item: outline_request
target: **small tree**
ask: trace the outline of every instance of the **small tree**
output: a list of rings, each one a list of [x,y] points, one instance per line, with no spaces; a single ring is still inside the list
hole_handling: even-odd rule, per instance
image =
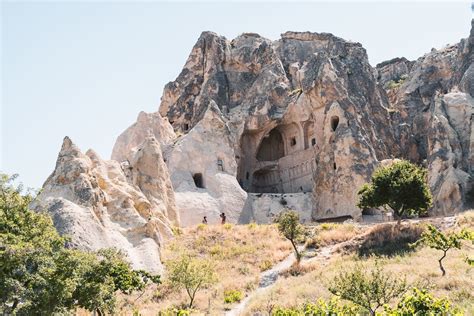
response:
[[[91,311],[96,311],[99,316],[106,312],[113,313],[115,307],[116,297],[116,292],[120,292],[124,294],[130,294],[134,291],[139,291],[144,290],[147,284],[151,283],[160,284],[160,277],[151,274],[142,270],[133,270],[131,266],[125,259],[123,253],[114,249],[104,249],[92,254],[84,254],[90,257],[86,261],[87,265],[83,268],[83,272],[79,284],[73,296],[77,299],[77,305]]]
[[[426,245],[437,250],[441,250],[443,254],[438,260],[440,269],[443,277],[446,273],[442,263],[443,259],[447,256],[447,252],[451,249],[460,249],[462,245],[461,240],[474,240],[474,233],[464,230],[458,233],[453,232],[445,234],[432,225],[428,225],[426,229],[422,234],[420,239],[412,245],[415,247],[419,245]]]
[[[214,269],[210,262],[202,259],[192,258],[188,255],[183,255],[175,261],[171,261],[167,264],[169,271],[169,280],[172,286],[176,289],[180,289],[184,288],[190,299],[188,306],[192,309],[196,293],[201,289],[214,283],[216,280]]]
[[[298,264],[300,261],[302,256],[296,245],[297,240],[303,236],[304,232],[304,228],[299,222],[299,216],[296,212],[292,211],[282,212],[277,218],[276,221],[278,225],[278,228],[281,234],[290,241],[294,249],[295,254]]]
[[[105,311],[113,311],[117,290],[127,293],[144,288],[148,282],[159,282],[159,276],[153,276],[145,272],[132,270],[130,264],[126,262],[121,254],[113,250],[104,250],[97,253],[65,248],[66,239],[58,234],[48,214],[31,211],[28,206],[35,197],[29,193],[23,194],[20,186],[14,186],[12,182],[14,179],[0,173],[0,314],[13,315],[46,315],[67,314],[71,310],[79,306],[101,314]]]
[[[424,315],[461,315],[456,307],[455,308],[447,298],[436,298],[427,291],[423,289],[413,288],[412,293],[404,295],[403,299],[398,304],[396,308],[390,308],[389,306],[385,306],[385,314],[389,316]]]
[[[370,184],[364,184],[358,192],[359,198],[358,207],[362,209],[381,207],[390,207],[393,211],[394,216],[397,220],[399,225],[402,217],[409,215],[418,215],[426,213],[432,202],[432,195],[426,182],[427,174],[427,170],[410,163],[409,161],[401,160],[388,166],[377,169],[372,176]]]
[[[350,271],[343,271],[335,277],[329,289],[330,292],[344,299],[351,301],[355,304],[367,309],[371,315],[376,315],[376,311],[385,304],[389,303],[392,299],[400,296],[407,291],[407,283],[405,278],[400,279],[393,275],[385,273],[380,264],[376,262],[375,267],[366,273],[362,265],[357,265]]]

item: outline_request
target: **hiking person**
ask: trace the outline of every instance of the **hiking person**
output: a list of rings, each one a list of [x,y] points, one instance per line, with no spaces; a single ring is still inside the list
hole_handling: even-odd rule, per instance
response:
[[[225,224],[226,222],[226,216],[224,212],[223,211],[220,215],[221,219],[221,224]]]
[[[208,216],[204,216],[202,222],[202,224],[206,224],[207,225],[208,224],[207,217]]]

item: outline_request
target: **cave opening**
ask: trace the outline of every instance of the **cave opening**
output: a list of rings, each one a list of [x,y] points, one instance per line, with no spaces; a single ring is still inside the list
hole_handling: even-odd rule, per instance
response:
[[[246,191],[252,193],[275,193],[279,194],[294,193],[304,193],[312,191],[314,182],[313,178],[316,165],[314,148],[317,142],[316,131],[313,118],[303,122],[293,122],[270,127],[264,130],[255,130],[243,132],[240,142],[240,156],[237,175],[242,188]]]
[[[205,188],[204,184],[204,180],[202,174],[203,173],[195,173],[193,176],[193,180],[196,187],[199,188]]]
[[[339,124],[339,117],[337,116],[332,116],[331,119],[331,127],[332,131],[336,131],[337,128]]]
[[[275,128],[270,131],[269,136],[264,137],[261,143],[257,152],[257,160],[262,161],[272,161],[277,160],[284,156],[285,152],[284,151],[284,144],[282,135],[280,131]]]

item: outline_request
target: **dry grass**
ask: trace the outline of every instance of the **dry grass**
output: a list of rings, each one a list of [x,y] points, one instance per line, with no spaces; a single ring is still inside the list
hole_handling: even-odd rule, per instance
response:
[[[466,241],[463,250],[450,250],[444,264],[448,275],[442,277],[438,265],[439,251],[428,248],[421,248],[411,251],[399,251],[418,238],[424,223],[412,224],[404,223],[400,230],[391,224],[382,224],[371,226],[360,226],[356,224],[323,224],[312,227],[307,243],[312,243],[318,247],[336,245],[344,251],[333,255],[327,260],[321,257],[303,261],[299,267],[294,266],[282,273],[276,283],[252,299],[246,309],[246,315],[253,315],[256,311],[267,315],[275,306],[288,307],[298,306],[306,302],[313,302],[320,298],[332,297],[327,288],[334,276],[341,271],[349,269],[358,262],[362,261],[371,266],[377,258],[383,262],[386,270],[394,275],[405,276],[412,285],[428,286],[436,296],[447,296],[456,305],[464,310],[466,315],[474,315],[474,267],[470,267],[465,261],[466,257],[474,257],[474,246]],[[196,311],[191,315],[223,315],[225,310],[234,305],[224,303],[224,292],[231,290],[241,291],[247,295],[258,287],[259,274],[283,259],[292,251],[290,243],[280,236],[275,225],[260,225],[250,224],[241,226],[213,226],[199,225],[195,227],[181,229],[180,235],[166,244],[161,257],[165,262],[171,260],[185,250],[193,256],[211,259],[214,263],[219,277],[219,282],[210,288],[198,293],[196,300]],[[137,295],[120,297],[118,315],[132,315],[134,310],[139,311],[140,315],[157,315],[158,311],[187,302],[186,293],[173,291],[166,282],[166,276],[163,276],[164,284],[150,289],[136,302]],[[457,217],[455,226],[447,229],[474,228],[474,210]]]
[[[314,227],[310,231],[309,236],[306,241],[306,247],[312,247],[317,248],[332,245],[346,241],[350,240],[361,232],[361,228],[353,224],[324,223]]]
[[[360,256],[381,255],[392,256],[397,255],[401,255],[408,252],[415,251],[409,245],[419,239],[424,229],[424,224],[418,224],[404,223],[400,226],[394,223],[383,223],[370,228],[364,233],[352,239],[351,241],[341,245],[340,249],[349,253],[356,251]]]
[[[332,279],[341,271],[350,269],[358,262],[362,261],[369,265],[373,265],[376,260],[381,260],[388,272],[401,277],[405,276],[410,284],[429,288],[437,297],[446,296],[456,305],[465,311],[465,315],[474,315],[474,268],[468,265],[465,260],[466,256],[474,257],[474,248],[469,242],[465,242],[462,250],[449,250],[447,258],[443,261],[447,272],[446,276],[442,278],[437,259],[442,255],[439,251],[428,248],[421,248],[416,251],[387,256],[368,255],[360,257],[356,248],[352,249],[355,253],[333,255],[329,260],[313,264],[312,271],[296,276],[286,273],[284,278],[280,278],[272,288],[250,301],[246,311],[245,315],[252,315],[256,312],[262,312],[266,313],[275,306],[290,307],[300,306],[307,302],[313,302],[320,298],[330,298],[331,294],[327,289]],[[367,232],[356,238],[360,241],[351,246],[370,245],[376,247],[388,241],[390,236],[398,240],[399,234],[395,232],[385,223],[372,228]],[[400,234],[405,237],[418,235],[419,225],[406,225]],[[460,228],[465,228],[473,224],[474,212],[469,214],[468,219],[459,220]],[[361,237],[367,237],[366,241]]]
[[[224,291],[237,290],[246,294],[254,290],[258,285],[261,271],[267,269],[288,256],[291,252],[291,245],[287,240],[280,236],[275,225],[260,225],[251,224],[247,225],[206,226],[200,225],[190,228],[184,228],[179,236],[167,243],[162,253],[164,263],[175,258],[181,253],[186,252],[193,256],[210,259],[214,264],[219,280],[215,285],[198,293],[196,297],[195,306],[196,311],[193,315],[205,314],[220,315],[232,305],[224,303]],[[157,315],[158,311],[174,306],[181,306],[189,300],[184,291],[176,292],[171,289],[164,276],[164,283],[158,287],[150,290],[137,302],[122,300],[122,307],[121,314],[129,316],[135,307],[142,315]]]

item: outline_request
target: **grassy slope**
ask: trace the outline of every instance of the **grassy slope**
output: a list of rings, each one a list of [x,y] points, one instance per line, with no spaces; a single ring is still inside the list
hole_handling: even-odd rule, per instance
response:
[[[247,294],[252,292],[258,285],[260,273],[284,258],[291,252],[290,243],[282,238],[274,225],[259,225],[252,224],[239,226],[201,226],[183,229],[181,234],[166,245],[162,256],[165,262],[173,258],[180,252],[186,249],[193,255],[211,259],[215,264],[220,281],[210,288],[198,293],[196,300],[196,314],[222,315],[231,306],[224,303],[224,290],[237,289]],[[438,296],[446,296],[465,311],[467,315],[474,315],[474,268],[469,266],[464,260],[466,256],[474,257],[474,246],[466,242],[463,250],[450,250],[448,257],[444,261],[447,272],[446,277],[441,277],[437,262],[440,252],[429,248],[421,248],[412,252],[405,252],[381,257],[387,269],[397,275],[406,276],[409,282],[430,287],[432,292]],[[285,274],[270,288],[250,301],[245,312],[250,315],[255,311],[265,312],[271,310],[272,306],[293,306],[322,297],[327,299],[331,296],[327,288],[335,274],[361,261],[369,265],[374,263],[376,256],[361,257],[348,246],[342,251],[332,254],[330,258],[318,258],[306,263],[306,273],[296,277]],[[377,242],[378,236],[387,236],[385,223],[374,227],[347,224],[324,224],[310,228],[314,235],[308,237],[308,243],[322,247],[341,243],[350,239],[349,246],[352,240],[363,240],[371,236],[370,245]],[[172,292],[166,282],[157,289],[150,289],[138,301],[134,302],[136,296],[122,299],[122,314],[130,315],[130,310],[137,309],[143,315],[157,315],[157,311],[173,306],[179,306],[188,301],[184,292]],[[457,219],[460,226],[474,229],[474,211]]]
[[[257,225],[253,224],[236,226],[227,224],[226,225],[208,226],[200,225],[196,227],[182,229],[181,233],[173,240],[167,243],[163,251],[162,256],[165,263],[174,258],[181,252],[185,250],[193,256],[211,259],[215,265],[219,280],[217,284],[197,294],[195,304],[197,310],[215,315],[222,315],[229,305],[224,304],[224,290],[237,290],[248,293],[254,290],[258,285],[260,273],[287,257],[291,252],[291,244],[280,236],[275,225]],[[184,291],[176,292],[171,290],[166,282],[157,289],[151,290],[137,303],[133,304],[133,300],[129,297],[129,303],[123,302],[124,306],[122,311],[126,314],[135,306],[142,315],[156,315],[158,311],[173,306],[179,306],[189,301]]]

